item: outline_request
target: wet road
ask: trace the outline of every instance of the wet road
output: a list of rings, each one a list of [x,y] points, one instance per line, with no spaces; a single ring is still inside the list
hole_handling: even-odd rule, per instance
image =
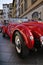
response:
[[[18,56],[16,53],[14,45],[12,44],[8,38],[3,38],[1,32],[0,35],[0,65],[43,65],[43,52],[42,48],[39,52],[30,54],[28,57],[29,58],[23,59],[22,59],[19,57]]]

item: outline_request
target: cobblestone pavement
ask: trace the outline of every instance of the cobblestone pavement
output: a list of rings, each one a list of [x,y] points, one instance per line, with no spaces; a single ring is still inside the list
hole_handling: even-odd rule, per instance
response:
[[[43,65],[43,49],[42,49],[36,53],[33,53],[28,56],[28,58],[24,59],[22,59],[16,54],[15,47],[10,41],[8,38],[3,38],[1,32],[0,35],[0,65]]]

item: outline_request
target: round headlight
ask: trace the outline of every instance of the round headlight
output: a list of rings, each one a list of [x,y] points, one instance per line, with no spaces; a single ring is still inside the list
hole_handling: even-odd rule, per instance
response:
[[[43,36],[42,37],[41,35],[40,40],[43,41]]]
[[[30,39],[33,40],[33,36],[30,36]]]

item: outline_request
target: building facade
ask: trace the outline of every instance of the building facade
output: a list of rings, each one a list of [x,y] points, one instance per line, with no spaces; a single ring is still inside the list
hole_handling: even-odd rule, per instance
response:
[[[13,17],[18,17],[14,15],[17,15],[17,12],[19,12],[18,15],[19,18],[24,18],[33,19],[37,20],[38,19],[43,21],[43,0],[13,0],[13,11],[16,13],[13,13]],[[18,1],[18,4],[15,3]],[[16,5],[16,6],[15,7],[15,5]],[[18,5],[19,5],[20,6],[18,6]],[[18,8],[18,11],[17,9]]]
[[[16,18],[17,13],[16,8],[17,8],[16,4],[16,0],[13,0],[13,14],[12,12],[13,18]]]
[[[9,3],[9,18],[12,18],[12,3]]]
[[[7,23],[9,19],[8,14],[9,16],[9,4],[3,4],[3,15],[4,23]]]
[[[4,22],[3,21],[3,10],[0,10],[0,23]]]
[[[18,18],[19,16],[19,0],[13,0],[13,4],[12,2],[13,8],[13,18]]]

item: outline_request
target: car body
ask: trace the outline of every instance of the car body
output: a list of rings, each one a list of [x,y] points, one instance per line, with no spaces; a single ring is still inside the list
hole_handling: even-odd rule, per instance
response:
[[[17,38],[20,38],[20,35],[22,37],[22,40],[24,40],[26,42],[24,43],[25,45],[28,49],[32,50],[33,48],[38,48],[40,47],[43,46],[43,22],[40,21],[26,21],[21,23],[9,23],[8,26],[3,26],[3,32],[5,37],[5,34],[7,34],[10,37],[10,39],[14,43],[16,38],[16,39],[17,42],[16,42],[18,44],[19,41],[17,41]],[[20,54],[20,51],[17,52]],[[15,36],[17,37],[15,38]],[[18,35],[18,36],[15,35]],[[22,41],[21,42],[22,43]],[[18,32],[18,33],[17,33]],[[16,34],[15,33],[16,33]],[[18,37],[19,36],[19,37]],[[19,40],[19,39],[18,39]],[[18,50],[18,49],[17,49]]]

